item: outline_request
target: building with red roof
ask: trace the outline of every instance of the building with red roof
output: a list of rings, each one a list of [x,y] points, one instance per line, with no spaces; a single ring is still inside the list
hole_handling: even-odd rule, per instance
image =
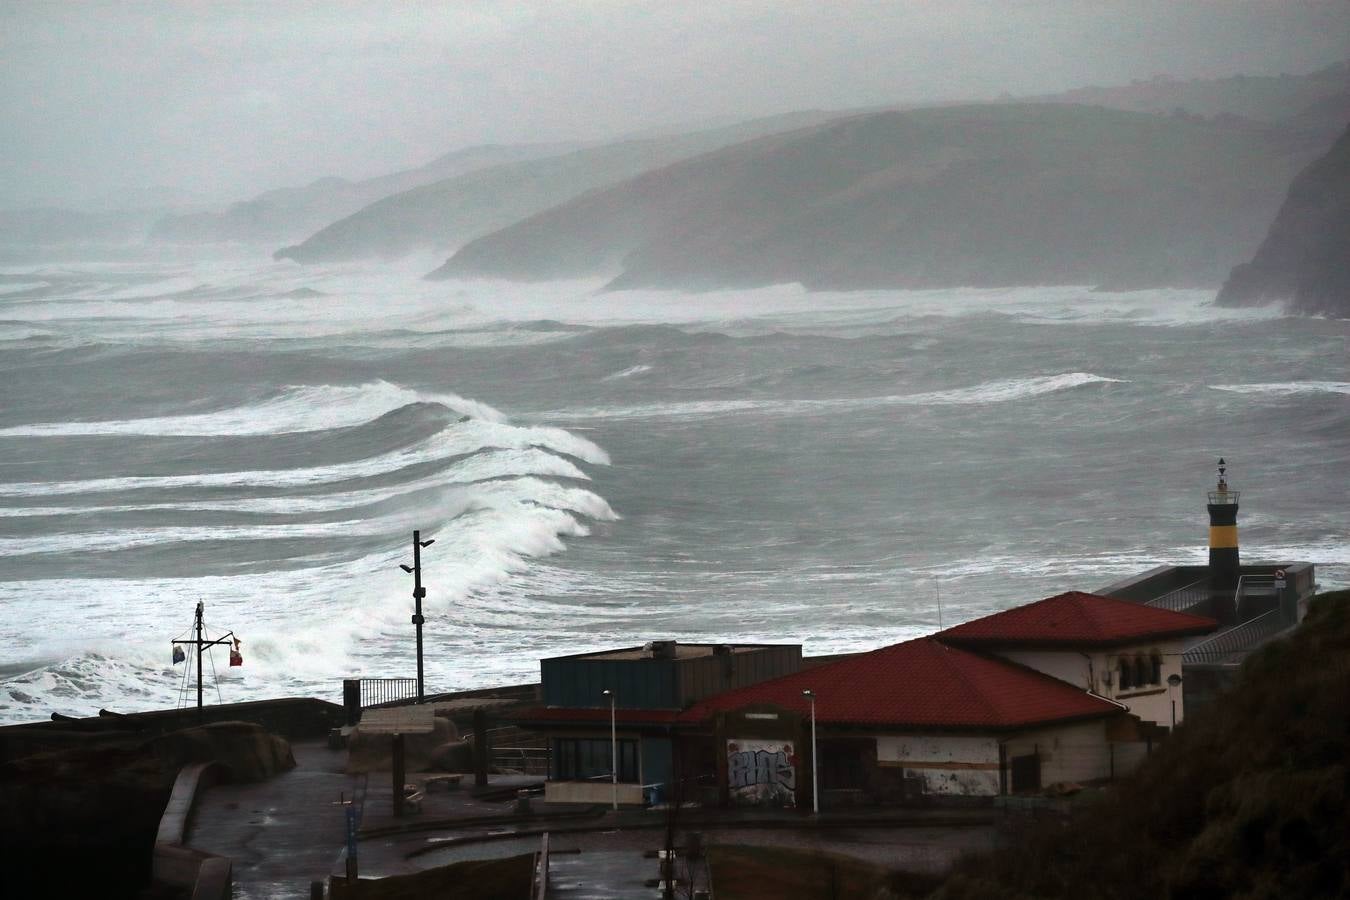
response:
[[[1299,623],[1316,585],[1313,565],[1302,562],[1240,563],[1237,547],[1237,492],[1229,489],[1224,460],[1219,460],[1219,484],[1209,493],[1210,565],[1158,567],[1094,593],[1071,591],[956,625],[934,635],[828,661],[802,659],[798,645],[677,645],[673,642],[541,661],[544,705],[524,716],[522,724],[552,736],[552,777],[581,780],[616,771],[640,800],[642,784],[658,783],[667,791],[731,803],[805,805],[892,800],[917,795],[988,796],[1040,789],[1048,784],[1109,779],[1138,764],[1157,740],[1184,718],[1186,696],[1201,704],[1221,690],[1244,653]],[[582,785],[575,796],[595,796]]]
[[[1083,592],[1069,592],[951,627],[935,635],[804,667],[798,645],[682,645],[671,642],[541,660],[543,705],[520,715],[520,725],[549,736],[551,753],[549,800],[641,802],[644,785],[694,792],[705,785],[704,799],[730,803],[797,805],[815,801],[808,773],[816,770],[821,797],[831,803],[894,800],[921,795],[989,796],[1039,789],[1046,784],[1104,780],[1135,765],[1171,722],[1169,675],[1179,671],[1184,640],[1213,631],[1214,620]],[[608,778],[612,764],[620,773],[617,786]]]
[[[1043,672],[1071,685],[1121,703],[1146,727],[1169,729],[1184,719],[1184,696],[1179,689],[1187,640],[1213,632],[1219,625],[1214,619],[1075,590],[960,624],[936,634],[936,638],[950,645],[983,652]]]

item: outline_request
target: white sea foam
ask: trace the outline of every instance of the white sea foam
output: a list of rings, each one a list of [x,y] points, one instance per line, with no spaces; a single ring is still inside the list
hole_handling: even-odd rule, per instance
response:
[[[1122,383],[1122,379],[1111,378],[1083,372],[1073,372],[1054,375],[989,381],[972,387],[885,398],[881,401],[917,405],[931,405],[997,403],[1029,398],[1090,384],[1111,383]]]
[[[0,518],[68,517],[99,513],[149,512],[170,510],[186,511],[234,512],[262,515],[302,515],[353,509],[455,484],[473,483],[490,479],[522,479],[526,477],[586,479],[587,475],[567,460],[537,448],[529,448],[522,450],[498,450],[486,451],[435,475],[385,488],[344,491],[314,496],[284,496],[217,500],[197,499],[169,502],[157,502],[150,498],[141,503],[0,507]]]
[[[168,641],[185,621],[197,599],[207,599],[209,623],[218,631],[228,628],[244,639],[245,666],[242,670],[217,669],[226,701],[258,693],[329,693],[334,672],[384,675],[384,636],[406,629],[408,580],[396,567],[406,556],[404,523],[385,521],[398,532],[392,549],[345,562],[286,573],[280,582],[275,574],[117,581],[71,579],[0,583],[0,665],[33,658],[56,660],[0,682],[0,719],[39,718],[52,710],[88,714],[103,706],[126,709],[174,705],[182,669],[168,665]],[[474,595],[500,590],[535,560],[562,551],[565,538],[585,536],[589,529],[561,505],[600,519],[614,517],[604,500],[587,492],[539,480],[525,479],[467,487],[439,509],[444,524],[422,531],[438,543],[423,556],[431,591],[425,605],[434,638],[438,627],[457,633],[446,617],[475,607]],[[78,636],[66,633],[53,640],[33,633],[30,624],[59,598],[86,594],[95,588],[107,601],[87,611]],[[511,615],[531,618],[518,606]],[[366,655],[369,647],[381,647],[373,657]]]
[[[90,435],[139,435],[184,436],[280,434],[324,430],[360,425],[403,406],[418,402],[440,403],[462,414],[495,422],[506,421],[502,414],[486,404],[447,393],[423,393],[380,380],[364,384],[347,386],[326,385],[290,387],[263,401],[207,413],[107,421],[44,423],[0,429],[0,436]]]
[[[569,420],[595,418],[614,419],[692,416],[712,416],[745,412],[793,415],[887,406],[925,406],[990,404],[1028,399],[1093,384],[1120,383],[1124,380],[1082,372],[990,381],[968,387],[911,394],[855,398],[795,400],[713,400],[608,408],[563,409],[548,413],[549,418]]]
[[[27,537],[0,537],[0,557],[73,552],[105,552],[131,549],[145,546],[208,541],[275,540],[368,537],[403,534],[416,526],[421,517],[431,514],[442,520],[490,506],[502,510],[514,503],[572,512],[597,520],[615,520],[617,516],[607,502],[592,492],[535,478],[525,478],[481,483],[468,486],[447,486],[434,501],[401,508],[398,512],[381,516],[333,522],[235,525],[225,526],[155,526],[100,532],[57,532]],[[291,501],[268,501],[282,507]]]
[[[23,292],[50,287],[50,282],[44,281],[34,281],[32,282],[12,282],[0,284],[0,297],[10,294]]]
[[[1330,393],[1339,394],[1350,394],[1350,382],[1314,381],[1296,382],[1230,384],[1210,385],[1212,389],[1232,393],[1277,396],[1288,396],[1302,394]]]
[[[538,426],[524,427],[474,420],[452,424],[432,437],[411,446],[362,460],[317,467],[222,472],[167,476],[130,476],[46,482],[25,482],[0,484],[0,496],[45,496],[133,490],[193,487],[250,487],[293,488],[337,482],[395,472],[416,464],[476,453],[486,448],[507,451],[540,447],[574,456],[588,463],[604,465],[610,462],[606,453],[592,442],[558,428]],[[469,459],[457,467],[461,480],[475,480],[501,474],[491,469],[491,455]],[[586,474],[564,459],[557,459],[548,475],[586,479]]]
[[[610,381],[628,378],[651,371],[653,366],[643,364],[639,364],[617,372],[608,375],[601,379],[603,381]]]

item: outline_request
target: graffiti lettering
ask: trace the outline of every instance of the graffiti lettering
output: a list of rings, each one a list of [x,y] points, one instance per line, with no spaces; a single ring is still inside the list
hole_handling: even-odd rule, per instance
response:
[[[796,761],[791,743],[774,743],[741,741],[728,743],[728,783],[732,796],[739,802],[790,805],[795,801],[795,769]]]

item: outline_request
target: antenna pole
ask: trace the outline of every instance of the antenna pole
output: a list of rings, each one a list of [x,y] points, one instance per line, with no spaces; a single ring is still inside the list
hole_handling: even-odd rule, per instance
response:
[[[195,620],[195,634],[197,677],[197,698],[198,718],[201,719],[203,704],[203,679],[202,656],[204,652],[203,622],[204,604],[200,599],[196,607]]]
[[[422,600],[426,593],[421,582],[421,572],[420,551],[422,547],[419,530],[413,530],[413,562],[415,611],[412,621],[416,629],[417,702],[424,703],[423,625]]]

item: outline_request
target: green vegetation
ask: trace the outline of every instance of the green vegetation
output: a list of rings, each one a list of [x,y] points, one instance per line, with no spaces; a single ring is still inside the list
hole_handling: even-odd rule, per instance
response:
[[[1345,897],[1350,890],[1350,608],[1350,590],[1317,596],[1305,623],[1292,638],[1269,645],[1245,663],[1238,686],[1209,709],[1193,717],[1135,775],[1063,824],[1038,827],[1005,851],[963,861],[931,900],[974,900],[978,898],[1216,898],[1298,898]]]
[[[837,900],[841,898],[881,898],[910,896],[932,888],[937,879],[932,877],[899,872],[843,855],[757,846],[726,845],[711,847],[707,853],[717,900],[759,900],[770,897],[794,900]]]

